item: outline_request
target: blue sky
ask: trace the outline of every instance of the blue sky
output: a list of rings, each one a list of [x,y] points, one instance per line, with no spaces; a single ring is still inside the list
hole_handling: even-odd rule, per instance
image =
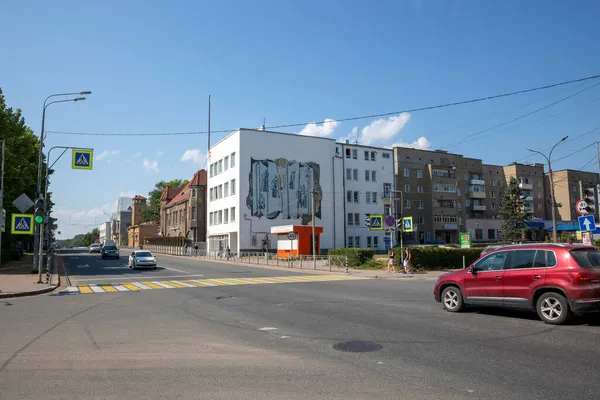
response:
[[[267,126],[333,119],[395,111],[503,93],[598,74],[600,55],[597,51],[599,2],[579,1],[577,7],[562,1],[514,1],[406,0],[386,1],[330,0],[293,2],[272,0],[168,1],[23,1],[2,3],[0,85],[10,106],[22,109],[28,125],[39,134],[43,99],[49,94],[92,89],[93,93],[85,102],[52,105],[48,108],[46,130],[52,132],[132,133],[205,131],[207,126],[207,96],[212,94],[212,130],[258,127],[265,118]],[[377,145],[408,144],[414,146],[445,149],[496,164],[543,161],[527,152],[527,148],[544,150],[564,135],[576,137],[600,125],[594,114],[600,103],[600,87],[590,87],[600,80],[471,105],[387,117],[296,128],[284,131],[342,138],[358,134],[362,142]],[[111,211],[119,194],[146,194],[159,179],[189,178],[204,165],[207,144],[206,135],[145,137],[89,136],[48,133],[48,147],[59,145],[95,148],[94,171],[71,171],[69,156],[59,161],[51,184],[62,237],[69,237],[105,220],[102,210]],[[555,168],[582,168],[597,171],[593,146],[556,162]],[[554,154],[558,160],[597,140],[600,130],[561,145]]]

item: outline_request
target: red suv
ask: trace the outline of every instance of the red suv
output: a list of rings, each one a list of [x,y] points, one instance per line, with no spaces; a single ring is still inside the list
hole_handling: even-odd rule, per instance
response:
[[[434,295],[437,302],[441,302],[448,312],[457,312],[463,309],[465,305],[494,306],[536,310],[538,315],[547,324],[563,324],[573,312],[584,312],[600,310],[600,251],[591,246],[566,244],[526,244],[504,246],[483,255],[466,269],[445,274],[439,277],[434,289]]]

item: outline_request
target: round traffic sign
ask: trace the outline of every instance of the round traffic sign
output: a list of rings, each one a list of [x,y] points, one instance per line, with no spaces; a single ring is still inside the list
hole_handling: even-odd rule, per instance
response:
[[[294,232],[289,232],[288,235],[287,234],[289,240],[295,240],[296,238],[296,233]]]
[[[588,213],[587,209],[586,211],[587,204],[585,200],[579,200],[576,204],[576,211],[581,215],[587,215]]]
[[[385,223],[386,227],[394,227],[395,225],[395,219],[394,217],[390,215],[385,218]]]

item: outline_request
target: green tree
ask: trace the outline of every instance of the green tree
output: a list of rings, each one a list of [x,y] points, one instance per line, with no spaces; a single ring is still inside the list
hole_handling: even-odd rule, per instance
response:
[[[143,222],[159,222],[160,216],[160,198],[163,192],[166,187],[177,187],[182,188],[189,183],[190,180],[174,179],[169,181],[161,181],[155,184],[154,189],[149,192],[148,201],[148,207],[142,210],[142,218]]]
[[[513,242],[521,241],[523,232],[526,226],[525,222],[527,218],[523,210],[524,202],[521,198],[522,191],[519,187],[519,182],[515,177],[511,177],[504,193],[500,207],[500,217],[502,218],[501,233],[502,238],[508,241]]]
[[[0,140],[5,140],[5,176],[3,205],[7,212],[6,219],[6,232],[2,236],[2,248],[8,248],[12,239],[9,228],[12,214],[19,211],[11,204],[14,199],[24,193],[34,200],[36,192],[37,172],[39,149],[39,140],[30,128],[26,125],[20,109],[14,110],[7,106],[4,96],[0,88]],[[19,235],[19,240],[32,241],[34,236]],[[9,252],[5,251],[1,254],[8,256]],[[53,206],[50,201],[48,207]],[[44,173],[46,167],[44,162]]]

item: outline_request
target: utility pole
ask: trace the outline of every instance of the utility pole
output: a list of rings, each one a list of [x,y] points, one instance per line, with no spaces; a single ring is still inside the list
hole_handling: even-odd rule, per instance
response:
[[[552,220],[553,233],[552,235],[553,243],[557,243],[558,239],[556,221],[556,212],[555,189],[553,173],[551,162],[551,157],[552,153],[557,146],[566,140],[569,136],[565,136],[554,145],[547,156],[543,153],[539,151],[528,149],[528,151],[536,153],[542,155],[546,160],[548,164],[548,168],[550,181],[551,210]]]
[[[0,212],[2,212],[2,218],[4,219],[3,223],[6,228],[6,216],[3,211],[4,187],[4,172],[5,150],[5,139],[2,142],[2,154],[1,167],[0,190]],[[2,246],[2,231],[0,228],[0,265],[2,260],[1,256]]]

